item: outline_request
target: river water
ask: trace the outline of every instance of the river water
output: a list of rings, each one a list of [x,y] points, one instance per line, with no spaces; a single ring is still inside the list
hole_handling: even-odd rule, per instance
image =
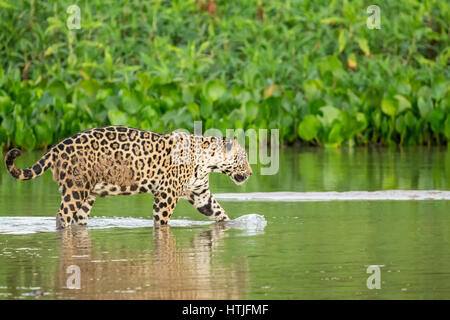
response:
[[[169,228],[154,231],[151,219],[152,197],[148,195],[122,196],[98,199],[94,206],[88,228],[78,227],[56,232],[54,218],[60,201],[57,187],[49,173],[33,181],[17,182],[7,174],[2,166],[0,177],[0,299],[360,299],[450,299],[450,252],[449,248],[450,222],[450,151],[445,148],[381,149],[297,149],[287,148],[280,151],[280,169],[276,175],[261,176],[258,165],[253,166],[254,174],[244,186],[237,186],[225,176],[218,174],[211,175],[211,188],[233,221],[224,226],[213,224],[196,211],[186,200],[179,201]],[[17,160],[18,167],[28,166],[40,157],[40,153],[27,153]],[[378,266],[379,289],[369,289],[367,283],[369,277],[376,275],[368,272],[373,265]]]

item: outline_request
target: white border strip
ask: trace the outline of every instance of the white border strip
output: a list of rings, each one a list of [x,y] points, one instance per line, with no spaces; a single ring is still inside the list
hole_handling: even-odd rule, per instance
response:
[[[331,201],[345,201],[400,200],[450,200],[450,191],[432,190],[386,190],[382,191],[359,191],[337,192],[266,192],[244,193],[223,193],[214,195],[216,199],[226,201],[244,201],[267,202],[308,202]]]

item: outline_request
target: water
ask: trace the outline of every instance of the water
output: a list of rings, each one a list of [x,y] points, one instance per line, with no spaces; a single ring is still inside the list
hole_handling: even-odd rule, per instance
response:
[[[47,217],[0,217],[0,234],[15,234],[19,235],[43,232],[55,232],[55,218]],[[112,218],[104,217],[93,217],[89,222],[89,229],[128,228],[138,228],[153,227],[153,220],[146,219],[119,217]],[[245,230],[247,234],[255,234],[263,231],[267,223],[264,216],[256,214],[247,214],[225,223],[222,229],[234,229]],[[172,227],[190,227],[212,225],[214,221],[203,221],[181,220],[173,219],[168,223]]]
[[[89,226],[54,232],[54,219],[59,203],[57,187],[48,173],[33,181],[18,182],[9,177],[2,166],[0,177],[0,299],[322,299],[450,299],[450,260],[449,243],[450,225],[448,193],[450,182],[450,152],[445,149],[423,149],[389,150],[363,149],[347,150],[287,149],[280,152],[280,170],[276,176],[260,176],[255,165],[253,177],[243,186],[236,186],[225,176],[214,174],[211,178],[212,189],[233,221],[225,225],[217,225],[207,220],[186,201],[181,201],[177,207],[169,229],[153,230],[151,218],[152,196],[144,195],[98,199],[94,206]],[[368,265],[381,265],[381,290],[369,290],[366,285]],[[24,167],[40,157],[37,153],[23,155],[17,165]],[[80,289],[69,289],[75,283],[70,281],[74,266],[80,270]],[[396,189],[408,192],[390,192]]]

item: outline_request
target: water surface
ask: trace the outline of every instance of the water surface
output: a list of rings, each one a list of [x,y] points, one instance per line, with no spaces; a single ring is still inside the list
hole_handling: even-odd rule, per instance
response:
[[[2,166],[0,180],[0,299],[330,299],[450,299],[450,255],[449,251],[450,205],[449,200],[354,200],[293,202],[285,201],[241,201],[219,200],[230,216],[239,222],[229,226],[213,225],[184,200],[177,205],[171,227],[154,231],[151,220],[152,197],[147,195],[111,197],[97,200],[92,211],[93,218],[87,229],[82,227],[56,232],[51,228],[60,201],[57,187],[49,173],[33,181],[18,182],[10,178]],[[227,177],[217,174],[211,176],[211,185],[214,193],[287,192],[338,192],[402,190],[450,190],[450,152],[444,148],[396,150],[359,149],[349,150],[286,149],[280,152],[280,170],[276,176],[259,176],[257,165],[251,178],[243,187],[235,186]],[[369,290],[366,285],[368,265],[381,265],[381,290]],[[266,225],[256,227],[238,219],[252,214],[263,215]],[[80,289],[70,289],[71,266],[80,267]],[[39,158],[39,153],[28,153],[18,160],[18,165],[24,167]]]

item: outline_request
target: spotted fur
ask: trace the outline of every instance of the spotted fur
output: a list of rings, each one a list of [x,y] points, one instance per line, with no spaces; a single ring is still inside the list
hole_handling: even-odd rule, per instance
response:
[[[153,216],[155,227],[168,224],[179,198],[185,198],[207,217],[216,221],[226,221],[230,219],[209,191],[209,172],[224,172],[237,184],[243,183],[252,173],[245,150],[234,140],[223,138],[197,136],[186,133],[174,132],[164,135],[122,126],[110,126],[83,131],[63,140],[51,148],[33,165],[26,169],[18,169],[13,162],[22,153],[17,149],[10,150],[5,157],[5,163],[10,175],[19,180],[31,180],[41,175],[48,169],[52,169],[54,181],[58,183],[62,199],[56,218],[58,228],[63,228],[73,224],[86,224],[93,205],[97,196],[126,195],[142,193],[150,193],[154,194]]]

